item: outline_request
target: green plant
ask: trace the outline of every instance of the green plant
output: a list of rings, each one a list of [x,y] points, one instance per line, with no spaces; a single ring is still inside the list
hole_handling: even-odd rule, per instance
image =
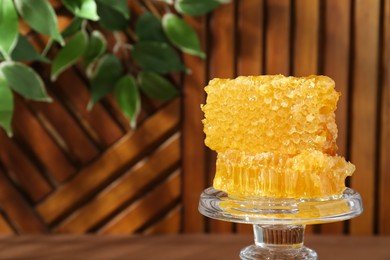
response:
[[[201,16],[229,0],[158,0],[165,5],[167,12],[160,18],[146,11],[130,23],[131,11],[128,6],[128,0],[60,0],[73,18],[72,22],[61,33],[58,29],[56,13],[47,0],[0,0],[0,125],[8,134],[12,135],[11,122],[14,108],[13,91],[29,100],[51,102],[51,98],[47,95],[43,81],[40,76],[27,62],[45,62],[51,65],[51,80],[55,81],[62,72],[77,63],[81,64],[90,82],[91,99],[88,106],[89,110],[97,102],[109,93],[113,93],[124,114],[129,118],[132,127],[134,127],[140,108],[140,91],[151,98],[166,101],[178,94],[177,88],[164,76],[169,73],[188,71],[179,56],[178,50],[204,59],[205,54],[201,49],[197,34],[179,15]],[[42,52],[38,53],[26,37],[19,33],[19,20],[24,20],[36,33],[48,36],[49,40]],[[113,34],[116,42],[112,50],[107,47],[106,34]],[[47,54],[52,47],[56,48],[56,54],[51,58]],[[126,61],[117,55],[119,51],[126,54]]]

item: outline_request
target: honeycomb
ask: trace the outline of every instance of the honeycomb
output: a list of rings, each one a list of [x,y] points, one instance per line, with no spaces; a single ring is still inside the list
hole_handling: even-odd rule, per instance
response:
[[[205,89],[207,96],[206,104],[201,107],[205,116],[203,120],[206,145],[218,153],[216,173],[213,186],[231,195],[277,197],[307,198],[332,196],[342,193],[345,188],[344,183],[346,177],[352,175],[355,166],[348,162],[342,157],[336,155],[337,147],[336,143],[337,131],[334,114],[340,94],[335,91],[335,82],[327,76],[287,77],[280,75],[266,75],[264,76],[242,76],[235,79],[213,79]]]
[[[281,154],[268,152],[268,153],[251,154],[246,152],[228,150],[218,154],[216,173],[213,186],[220,190],[226,191],[229,195],[257,197],[304,198],[314,198],[335,196],[340,194],[345,190],[344,182],[346,177],[351,175],[355,169],[354,165],[345,161],[344,157],[336,156],[330,156],[320,151],[312,150],[313,151],[306,150],[296,155]]]

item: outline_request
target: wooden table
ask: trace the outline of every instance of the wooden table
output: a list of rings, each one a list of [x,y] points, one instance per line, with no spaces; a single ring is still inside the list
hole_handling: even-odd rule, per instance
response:
[[[252,237],[248,235],[175,235],[149,236],[114,236],[82,235],[78,236],[72,235],[53,235],[45,236],[26,236],[0,237],[0,259],[47,259],[51,260],[80,259],[130,259],[141,260],[145,259],[178,260],[200,260],[215,259],[220,260],[239,259],[238,255],[241,248],[252,243]],[[306,244],[317,251],[321,259],[341,260],[357,260],[361,259],[380,260],[390,260],[390,237],[352,237],[330,236],[306,236]]]

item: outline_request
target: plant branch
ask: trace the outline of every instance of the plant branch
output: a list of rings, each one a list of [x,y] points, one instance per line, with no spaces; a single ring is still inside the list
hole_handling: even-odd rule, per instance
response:
[[[148,0],[142,0],[142,1],[147,8],[148,9],[157,17],[160,19],[161,19],[161,15],[155,6]]]
[[[54,41],[52,41],[54,40],[50,38],[41,54],[43,57],[47,57],[47,54],[50,49],[52,46]]]

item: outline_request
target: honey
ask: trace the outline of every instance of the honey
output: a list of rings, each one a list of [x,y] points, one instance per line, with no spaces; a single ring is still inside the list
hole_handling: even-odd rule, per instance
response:
[[[325,76],[287,77],[280,75],[268,75],[264,76],[242,76],[235,79],[213,79],[205,89],[207,96],[206,104],[202,106],[205,117],[203,121],[206,136],[205,143],[208,147],[217,152],[216,173],[213,184],[214,188],[225,191],[230,195],[239,196],[248,196],[301,198],[326,197],[341,194],[345,188],[345,178],[353,173],[355,169],[354,165],[348,162],[342,157],[336,154],[337,127],[335,123],[335,112],[340,94],[335,89],[335,82],[330,78]]]

